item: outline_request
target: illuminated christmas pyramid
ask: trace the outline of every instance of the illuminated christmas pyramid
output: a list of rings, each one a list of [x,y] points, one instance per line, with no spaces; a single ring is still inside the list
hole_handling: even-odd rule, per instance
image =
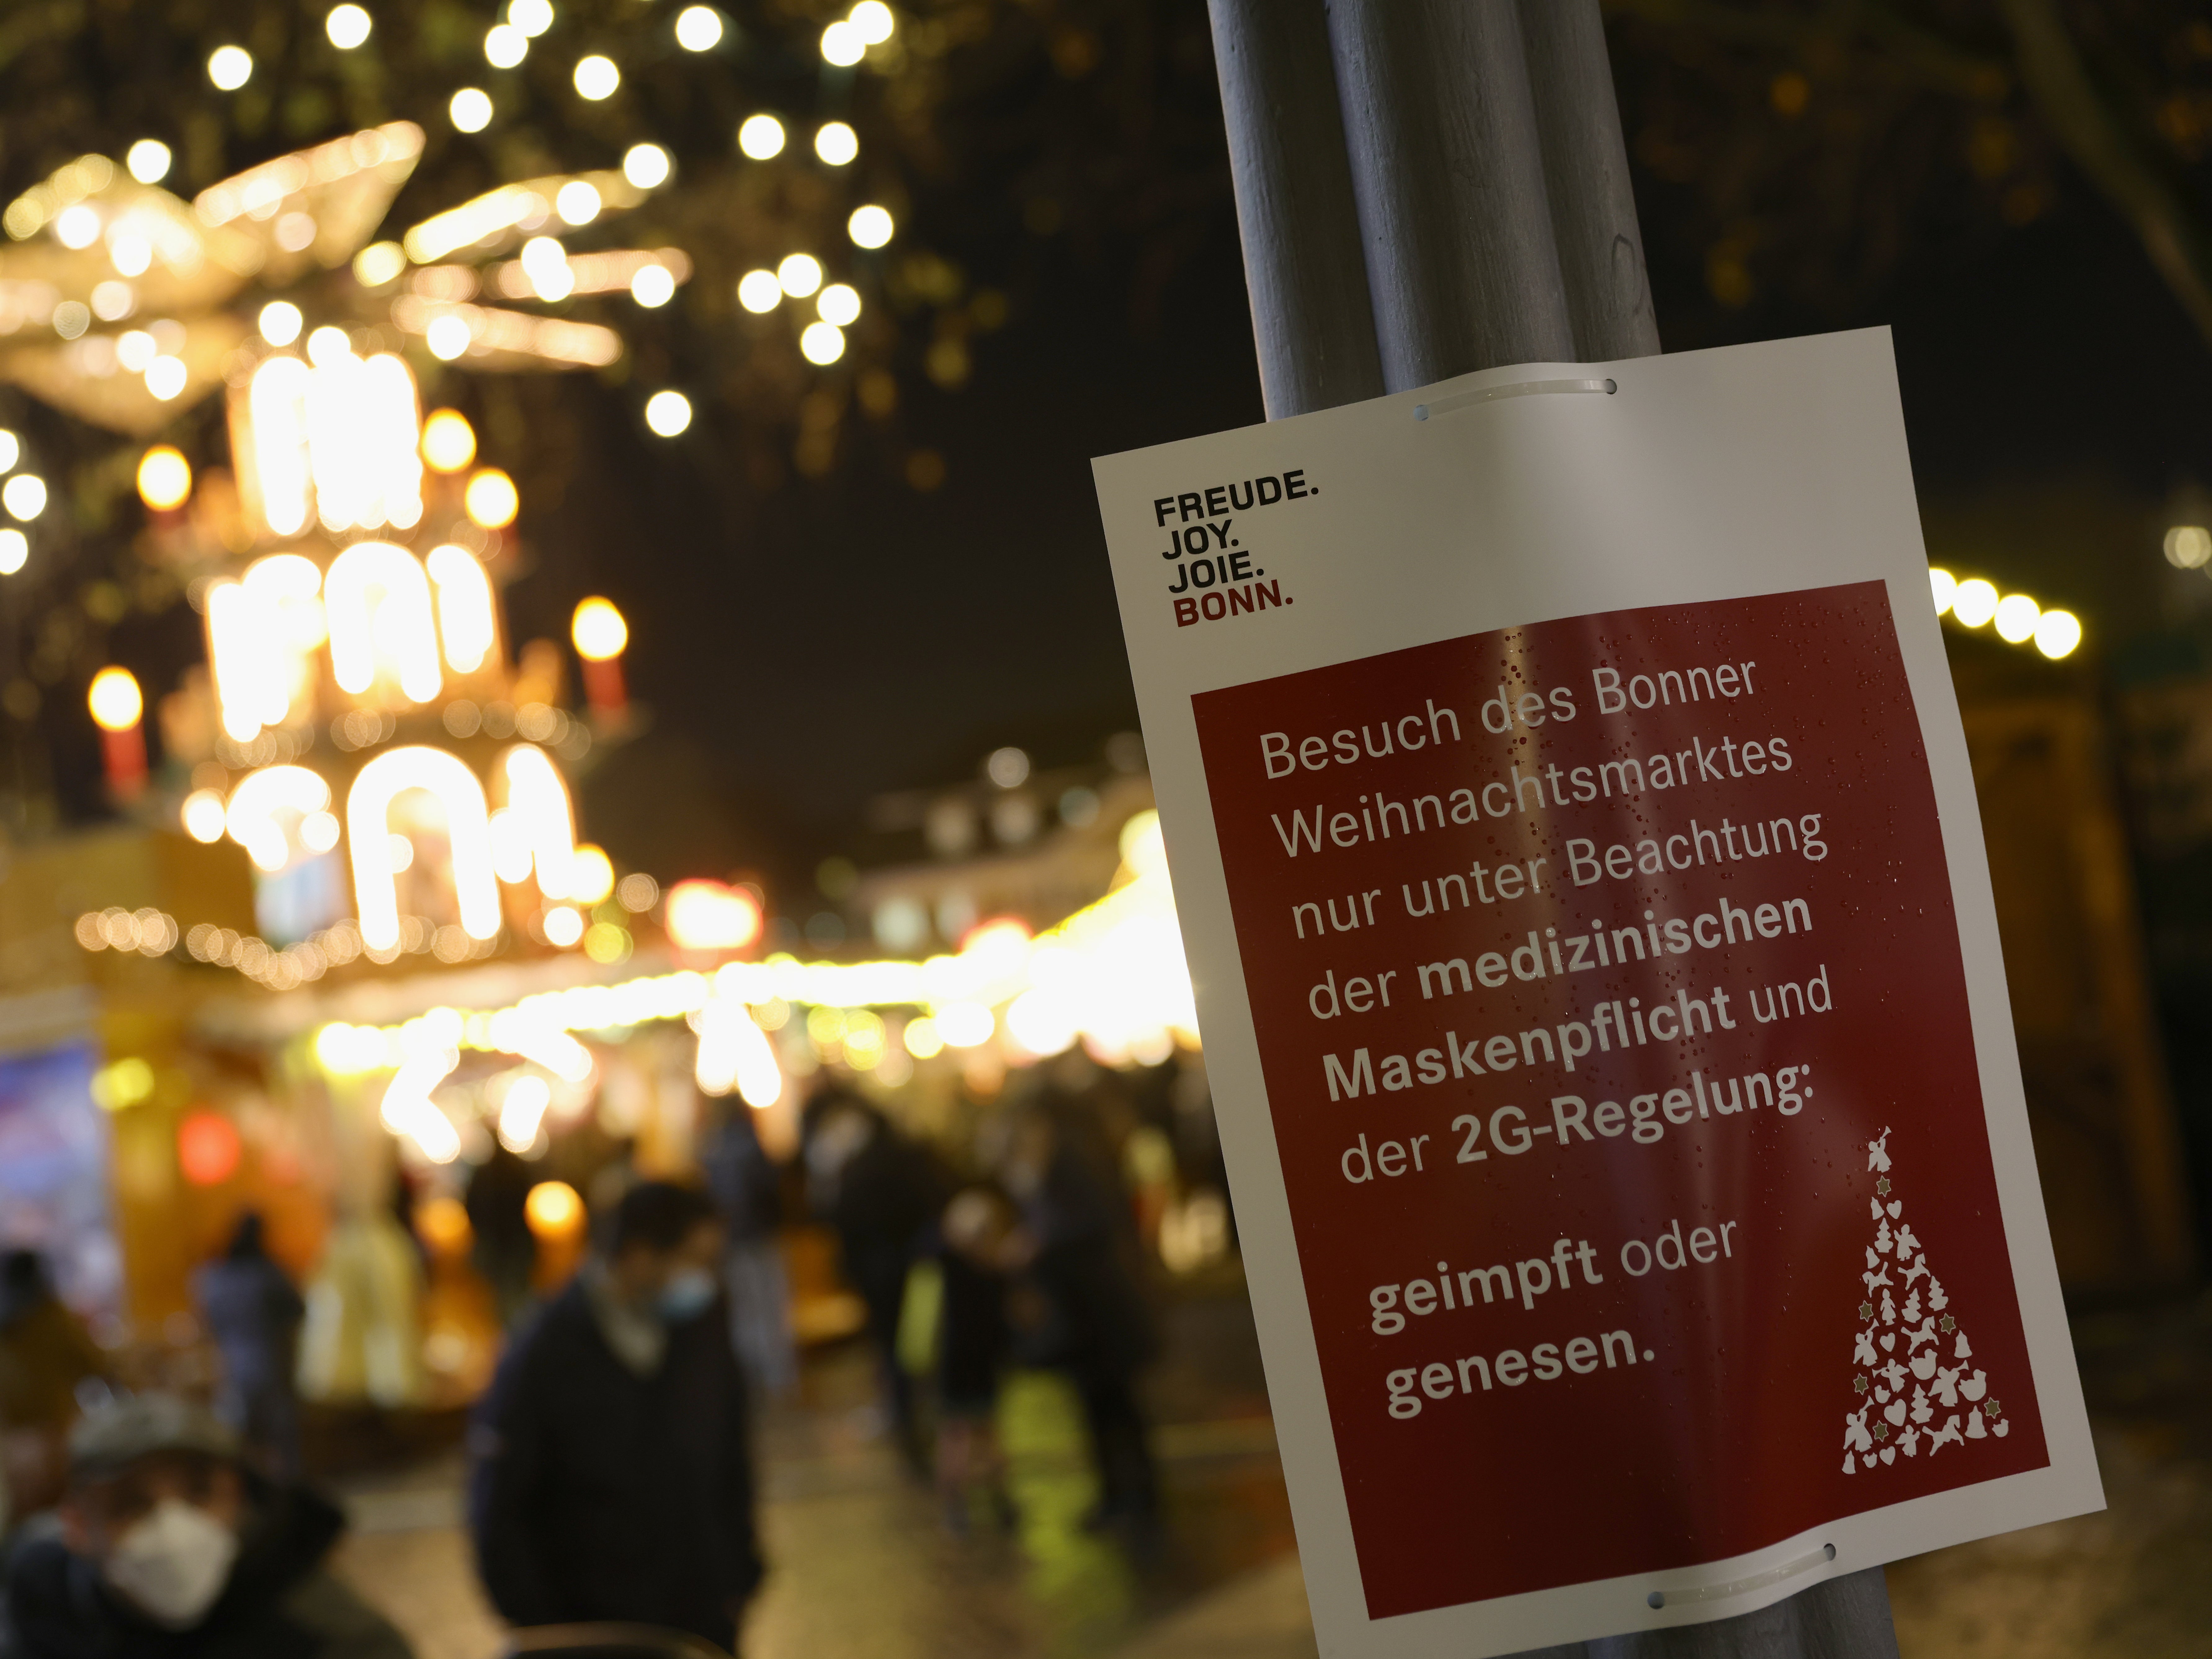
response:
[[[1904,1204],[1893,1194],[1887,1128],[1869,1145],[1869,1172],[1879,1175],[1869,1204],[1875,1234],[1866,1254],[1854,1355],[1856,1409],[1846,1413],[1843,1473],[1893,1465],[1898,1455],[1913,1458],[1924,1447],[1932,1457],[1947,1446],[2009,1433],[1998,1401],[1989,1397],[1986,1372],[1968,1368],[1974,1352],[1922,1246],[1903,1218]]]

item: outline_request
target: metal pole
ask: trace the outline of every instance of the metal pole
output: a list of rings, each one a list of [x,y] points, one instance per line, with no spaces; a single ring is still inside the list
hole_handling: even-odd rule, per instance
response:
[[[1492,366],[1532,361],[1601,361],[1656,353],[1659,343],[1596,0],[1324,0],[1341,134],[1328,99],[1331,79],[1314,35],[1316,0],[1210,0],[1263,385],[1270,418],[1373,394],[1377,347],[1382,386],[1394,391]],[[1884,1577],[1879,1566],[1824,1582],[1767,1609],[1732,1619],[1549,1649],[1523,1659],[1898,1659]],[[1354,325],[1362,289],[1372,302],[1371,331]],[[1354,213],[1345,209],[1345,169],[1330,151],[1342,143]],[[1361,261],[1345,256],[1356,234]]]
[[[1598,0],[1519,0],[1519,10],[1554,238],[1579,360],[1602,362],[1659,353],[1661,349]]]
[[[1572,360],[1576,350],[1547,195],[1543,163],[1515,0],[1328,0],[1328,17],[1385,382],[1393,392],[1505,363]]]
[[[1270,420],[1379,396],[1384,389],[1322,0],[1211,0],[1212,23],[1266,412]]]

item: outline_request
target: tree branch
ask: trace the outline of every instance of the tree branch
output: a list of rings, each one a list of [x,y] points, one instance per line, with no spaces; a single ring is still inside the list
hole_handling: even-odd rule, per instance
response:
[[[2021,77],[2031,97],[2071,158],[2130,223],[2154,264],[2207,343],[2212,345],[2212,235],[2190,204],[2151,158],[2144,155],[2097,88],[2051,0],[1999,0],[1999,8],[2014,40]]]

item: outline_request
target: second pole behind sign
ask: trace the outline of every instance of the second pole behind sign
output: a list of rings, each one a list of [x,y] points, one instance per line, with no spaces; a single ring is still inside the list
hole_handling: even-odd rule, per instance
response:
[[[1517,362],[1607,362],[1660,349],[1597,0],[1210,0],[1267,414],[1273,420]],[[1545,1650],[1546,1659],[1809,1659],[1815,1655],[1895,1656],[1897,1649],[1882,1572],[1877,1568],[1826,1582],[1757,1613],[1705,1625]]]

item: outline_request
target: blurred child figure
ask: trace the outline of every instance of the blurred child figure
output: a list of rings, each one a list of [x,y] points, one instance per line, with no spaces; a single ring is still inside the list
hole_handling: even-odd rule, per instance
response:
[[[994,1417],[1001,1375],[1008,1357],[1010,1336],[1006,1307],[1013,1217],[1009,1203],[990,1188],[971,1186],[955,1195],[941,1219],[943,1290],[939,1374],[939,1419],[936,1444],[937,1484],[948,1528],[957,1535],[969,1531],[973,1496],[979,1488],[985,1492],[1000,1523],[1011,1529],[1018,1517],[1006,1484],[1006,1466],[996,1434]]]

